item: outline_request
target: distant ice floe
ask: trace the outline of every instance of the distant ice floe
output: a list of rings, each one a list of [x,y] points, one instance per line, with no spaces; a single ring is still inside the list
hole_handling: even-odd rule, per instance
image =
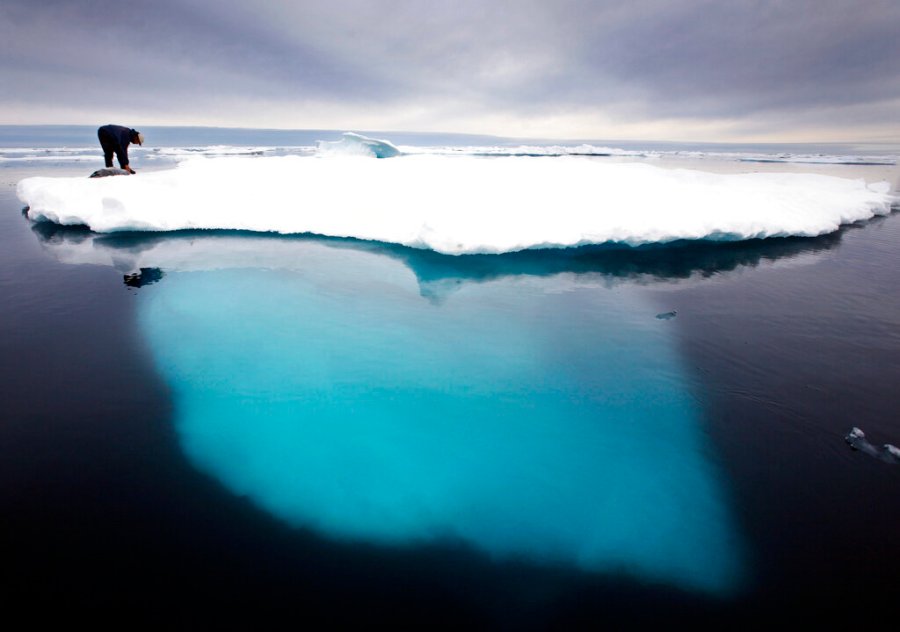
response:
[[[701,160],[707,159],[754,163],[814,164],[820,165],[892,166],[897,164],[897,157],[886,155],[842,155],[820,154],[784,153],[735,152],[680,151],[654,152],[655,156],[671,158],[687,158]]]
[[[98,232],[226,229],[355,238],[429,249],[445,254],[500,253],[539,248],[557,248],[606,243],[636,245],[684,240],[734,241],[755,238],[823,235],[847,224],[889,213],[895,200],[887,182],[874,183],[816,174],[780,173],[718,174],[692,170],[664,168],[645,163],[613,163],[566,155],[549,161],[520,156],[496,158],[437,155],[402,155],[390,160],[368,160],[328,153],[319,156],[233,157],[188,160],[171,169],[122,178],[33,177],[20,181],[17,191],[32,220],[46,220],[65,225],[85,225]],[[357,143],[371,150],[370,144],[352,136],[347,146]]]
[[[897,162],[896,158],[888,156],[865,156],[810,154],[780,154],[774,155],[758,154],[735,155],[735,159],[746,162],[794,163],[801,164],[832,164],[855,165],[893,165]]]
[[[314,155],[352,155],[385,158],[406,154],[414,154],[493,157],[559,157],[566,156],[631,158],[637,160],[672,160],[743,163],[766,163],[861,166],[889,166],[898,164],[899,156],[880,153],[854,154],[840,154],[785,152],[753,152],[675,149],[627,148],[586,143],[572,144],[554,144],[450,145],[439,146],[405,145],[397,146],[389,141],[370,138],[353,132],[345,132],[339,141],[319,141],[315,146],[223,145],[153,146],[131,147],[130,152],[137,161],[146,160],[157,163],[178,162],[196,157]],[[101,154],[99,146],[87,145],[76,147],[0,147],[0,165],[9,166],[32,164],[63,163],[96,161]]]
[[[798,164],[889,166],[897,164],[898,157],[889,155],[843,155],[821,154],[706,151],[674,150],[627,149],[615,147],[586,144],[572,145],[461,146],[424,147],[410,146],[401,146],[403,153],[454,155],[552,157],[567,156],[622,157],[657,159],[661,158],[672,159],[706,160],[719,161]]]
[[[540,157],[579,156],[596,156],[600,157],[617,156],[646,158],[661,155],[662,151],[632,150],[586,144],[573,145],[575,146],[559,145],[528,145],[506,146],[439,146],[431,147],[409,146],[401,146],[403,153],[420,154],[488,156],[501,157],[505,156]]]
[[[248,156],[305,155],[313,155],[317,149],[311,146],[291,146],[285,147],[259,146],[205,145],[201,146],[167,147],[129,147],[129,155],[138,167],[146,161],[157,164],[175,163],[198,157]],[[102,164],[102,150],[98,146],[41,148],[0,148],[0,166],[12,167],[34,164],[64,164],[90,162]]]
[[[212,145],[210,146],[186,147],[169,147],[151,148],[147,150],[145,156],[149,158],[166,158],[176,160],[183,160],[197,157],[244,156],[261,156],[274,153],[278,148],[266,146],[246,146]],[[301,148],[294,148],[301,151]]]
[[[22,164],[70,163],[75,162],[102,161],[102,149],[98,148],[83,147],[21,148],[0,148],[0,165],[7,166],[14,166]]]

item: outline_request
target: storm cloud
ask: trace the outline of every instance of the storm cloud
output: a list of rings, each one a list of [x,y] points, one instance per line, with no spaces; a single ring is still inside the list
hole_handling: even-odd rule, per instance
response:
[[[6,0],[0,8],[0,82],[4,87],[0,123],[89,123],[122,120],[132,124],[209,124],[235,126],[448,131],[551,137],[729,140],[900,140],[900,3],[893,0],[825,1],[638,1],[630,3],[580,0],[471,1],[347,0],[245,3],[234,0],[161,0],[151,3],[63,0],[40,2]]]

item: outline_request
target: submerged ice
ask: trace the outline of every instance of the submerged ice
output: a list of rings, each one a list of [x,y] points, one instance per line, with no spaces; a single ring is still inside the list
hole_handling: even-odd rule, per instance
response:
[[[201,469],[288,523],[334,538],[404,547],[442,541],[459,542],[493,556],[614,573],[716,594],[730,594],[741,582],[741,555],[723,484],[709,453],[699,414],[667,330],[627,293],[572,287],[561,293],[556,278],[508,278],[465,286],[438,305],[422,298],[410,269],[394,259],[360,250],[317,247],[292,270],[235,269],[173,273],[138,294],[140,323],[153,355],[174,396],[176,428],[185,453]]]
[[[29,207],[29,218],[69,225],[83,224],[98,232],[228,229],[350,237],[431,249],[448,254],[509,252],[527,249],[618,242],[634,245],[686,239],[736,240],[780,236],[814,236],[836,231],[841,225],[889,213],[893,199],[888,182],[873,183],[815,174],[779,173],[718,174],[635,163],[612,163],[594,158],[564,156],[552,158],[402,155],[386,161],[325,151],[315,156],[191,159],[174,168],[125,178],[28,178],[19,182],[18,195]]]

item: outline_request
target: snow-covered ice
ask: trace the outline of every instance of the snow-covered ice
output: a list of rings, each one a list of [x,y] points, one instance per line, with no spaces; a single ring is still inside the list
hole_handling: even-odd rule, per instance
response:
[[[357,238],[431,249],[446,254],[498,253],[545,247],[565,247],[612,242],[634,245],[682,240],[735,240],[784,236],[817,236],[837,230],[840,226],[890,212],[894,200],[887,182],[874,183],[817,174],[787,173],[718,174],[694,170],[665,168],[645,163],[616,163],[571,155],[552,158],[403,155],[387,160],[327,153],[313,156],[191,158],[171,169],[121,178],[28,177],[18,184],[18,196],[29,208],[28,217],[68,225],[85,225],[98,232],[228,229]]]

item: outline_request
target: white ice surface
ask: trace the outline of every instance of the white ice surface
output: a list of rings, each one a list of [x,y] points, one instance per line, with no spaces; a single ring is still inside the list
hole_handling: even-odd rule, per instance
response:
[[[634,245],[685,239],[735,240],[779,236],[816,236],[837,230],[841,225],[889,213],[893,199],[887,182],[874,183],[815,174],[783,173],[718,174],[680,169],[668,169],[644,163],[610,163],[600,159],[567,156],[552,158],[415,155],[382,160],[360,157],[235,157],[188,160],[169,170],[106,179],[34,177],[19,182],[18,197],[30,207],[29,218],[69,225],[83,224],[98,232],[221,229],[319,234],[395,243],[453,254],[506,252],[539,247],[562,247],[619,241]]]

